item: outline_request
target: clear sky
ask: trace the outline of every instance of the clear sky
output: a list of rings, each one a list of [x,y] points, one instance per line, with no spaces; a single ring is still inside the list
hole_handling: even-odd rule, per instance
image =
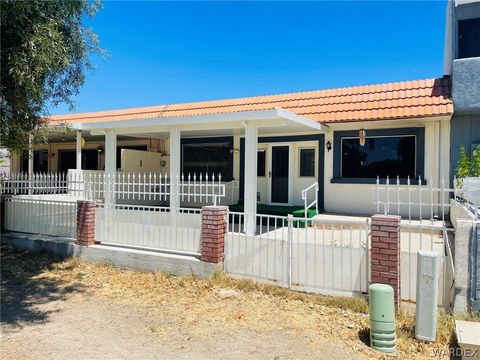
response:
[[[442,76],[442,70],[446,1],[320,2],[127,2],[105,1],[104,7],[89,24],[99,36],[101,45],[109,54],[107,58],[92,58],[97,70],[88,75],[77,101],[75,112],[92,111],[236,97],[272,94],[426,78]],[[51,110],[52,114],[68,113],[68,107],[61,106]]]

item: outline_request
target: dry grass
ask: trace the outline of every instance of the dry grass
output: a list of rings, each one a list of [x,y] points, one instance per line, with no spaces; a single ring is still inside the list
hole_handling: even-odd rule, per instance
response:
[[[48,255],[16,255],[17,259],[13,259],[11,250],[4,250],[2,256],[2,276],[11,276],[24,278],[30,276],[37,280],[47,279],[56,281],[63,286],[68,286],[74,283],[81,284],[88,289],[86,293],[72,295],[81,298],[90,294],[103,297],[113,302],[135,304],[147,311],[158,312],[171,321],[148,329],[153,333],[163,336],[171,331],[168,324],[186,327],[193,336],[207,336],[219,328],[231,331],[239,331],[244,328],[259,332],[273,330],[306,337],[314,344],[320,340],[331,339],[342,341],[355,351],[371,358],[382,358],[382,355],[368,348],[368,330],[369,324],[367,303],[361,298],[347,298],[322,296],[296,292],[286,289],[245,280],[234,280],[219,272],[206,281],[190,276],[175,277],[163,272],[147,273],[90,263],[73,258],[62,261],[49,261]],[[443,312],[439,314],[438,322],[437,341],[433,344],[414,341],[414,315],[400,310],[397,317],[398,340],[396,357],[401,359],[416,358],[428,358],[432,356],[434,349],[445,349],[455,342],[452,337],[454,322],[453,317]],[[233,289],[239,293],[227,298],[220,293],[225,289]],[[41,270],[30,274],[29,269],[34,262]]]

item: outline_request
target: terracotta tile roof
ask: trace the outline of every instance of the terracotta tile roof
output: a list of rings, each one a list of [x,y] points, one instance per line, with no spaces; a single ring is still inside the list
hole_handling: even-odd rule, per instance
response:
[[[235,112],[251,110],[264,110],[279,107],[322,123],[380,120],[450,115],[453,113],[453,103],[451,99],[451,89],[450,78],[441,78],[332,89],[273,95],[178,104],[85,113],[51,116],[50,123],[63,122],[73,123],[78,122],[94,122],[157,118],[177,116],[202,115]]]

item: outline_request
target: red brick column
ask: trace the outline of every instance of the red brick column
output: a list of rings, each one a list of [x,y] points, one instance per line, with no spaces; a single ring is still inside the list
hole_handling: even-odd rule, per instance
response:
[[[206,262],[215,263],[223,262],[224,254],[224,240],[227,229],[228,213],[228,207],[224,206],[203,206],[201,212],[202,219],[201,230],[201,260]]]
[[[392,286],[394,290],[394,298],[396,307],[400,306],[400,225],[401,217],[390,215],[373,215],[371,218],[371,282],[385,284]]]
[[[86,246],[94,245],[95,241],[95,204],[93,201],[79,200],[77,202],[77,237],[76,244]]]

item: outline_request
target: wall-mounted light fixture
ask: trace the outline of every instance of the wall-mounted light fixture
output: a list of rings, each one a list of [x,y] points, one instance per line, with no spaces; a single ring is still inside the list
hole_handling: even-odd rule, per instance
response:
[[[98,146],[97,150],[98,154],[102,154],[104,150],[102,146],[100,146],[102,145]]]
[[[327,141],[326,146],[327,151],[330,152],[331,148],[332,150],[332,145],[331,141]]]
[[[364,146],[366,142],[366,130],[362,128],[362,129],[359,130],[359,140],[360,146]]]

